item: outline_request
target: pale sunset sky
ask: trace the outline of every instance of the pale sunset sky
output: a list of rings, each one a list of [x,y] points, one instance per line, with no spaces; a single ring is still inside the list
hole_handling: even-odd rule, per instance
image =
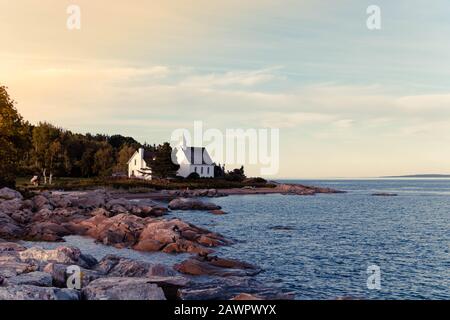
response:
[[[280,170],[277,177],[290,178],[362,177],[423,173],[450,173],[450,2],[446,0],[421,1],[411,0],[326,0],[194,0],[130,0],[126,1],[86,0],[0,0],[0,84],[7,85],[20,113],[31,122],[47,121],[75,132],[131,135],[140,142],[159,143],[169,140],[171,132],[178,128],[192,129],[194,120],[202,120],[207,128],[280,128]],[[68,31],[66,9],[71,3],[81,7],[81,30]],[[381,30],[369,30],[366,26],[368,5],[378,5],[381,9]],[[256,168],[251,167],[247,175],[258,175]]]

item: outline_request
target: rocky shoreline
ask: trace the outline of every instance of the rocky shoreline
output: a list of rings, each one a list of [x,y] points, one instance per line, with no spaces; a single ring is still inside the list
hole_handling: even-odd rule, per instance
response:
[[[115,198],[142,199],[148,199],[168,201],[178,198],[207,197],[213,198],[234,195],[264,195],[271,194],[294,195],[307,195],[326,194],[345,193],[345,191],[336,190],[336,189],[316,187],[297,184],[291,184],[271,182],[274,187],[250,187],[238,188],[216,189],[197,189],[191,190],[187,189],[183,190],[164,190],[140,193],[132,193],[116,191],[110,195]]]
[[[282,294],[257,282],[253,277],[263,270],[256,266],[240,261],[214,256],[214,247],[232,244],[234,240],[175,218],[165,218],[169,210],[205,210],[215,214],[223,214],[218,205],[195,198],[225,196],[231,194],[241,194],[228,190],[184,191],[172,192],[172,200],[165,206],[148,199],[136,202],[103,190],[76,192],[42,192],[26,199],[16,191],[5,188],[0,190],[0,300],[70,300],[123,299],[127,300],[200,299],[229,299],[236,298],[261,299],[268,298],[289,299],[290,295]],[[53,250],[45,250],[37,247],[25,248],[16,242],[22,240],[52,242],[64,242],[64,237],[74,235],[90,237],[105,245],[148,252],[161,252],[169,254],[188,253],[193,256],[173,266],[162,265],[128,259],[113,255],[107,255],[98,262],[94,257],[83,254],[77,247],[63,246]],[[335,194],[336,190],[289,185],[276,186],[278,193],[309,195],[319,192]],[[71,266],[79,267],[82,275],[81,288],[69,289],[67,283]],[[243,194],[255,194],[253,189],[243,189]]]

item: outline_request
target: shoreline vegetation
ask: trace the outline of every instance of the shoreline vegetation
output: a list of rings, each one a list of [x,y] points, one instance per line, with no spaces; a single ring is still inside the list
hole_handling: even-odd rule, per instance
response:
[[[168,141],[160,144],[140,143],[132,137],[116,134],[112,135],[87,133],[83,134],[73,132],[46,122],[32,124],[22,118],[16,107],[16,103],[9,95],[5,86],[0,85],[0,188],[5,187],[15,188],[17,177],[25,176],[33,180],[34,184],[39,185],[43,184],[49,189],[57,189],[61,183],[66,188],[83,188],[95,185],[130,188],[135,184],[143,184],[135,180],[111,179],[115,177],[128,177],[128,161],[136,151],[141,148],[154,155],[147,165],[151,171],[152,178],[163,183],[153,183],[149,186],[159,189],[166,188],[195,187],[195,181],[188,180],[202,180],[198,174],[193,172],[188,177],[186,184],[175,184],[185,179],[178,172],[180,166],[172,161],[173,148]],[[247,179],[243,166],[226,171],[225,164],[214,163],[214,175],[216,181],[201,181],[205,187],[210,188],[220,185],[231,187],[235,186],[231,182],[243,182]],[[262,178],[254,178],[254,183],[263,182]],[[164,181],[173,180],[170,185]],[[54,187],[55,180],[60,182]]]
[[[196,179],[192,180],[186,179],[181,180],[173,179],[157,179],[151,180],[120,178],[86,178],[82,179],[74,178],[61,178],[55,179],[52,185],[45,185],[35,186],[29,183],[26,178],[18,178],[16,181],[17,189],[25,194],[30,193],[44,191],[71,191],[94,190],[100,188],[105,188],[109,189],[114,193],[128,195],[128,197],[138,197],[139,194],[150,194],[149,199],[152,195],[163,194],[167,194],[191,196],[202,196],[201,190],[216,190],[222,195],[269,194],[279,193],[284,194],[311,195],[318,193],[343,193],[343,191],[327,188],[316,187],[297,184],[281,183],[274,181],[267,181],[261,178],[246,178],[241,181],[232,181],[214,178],[208,179]]]
[[[33,186],[26,177],[21,177],[16,179],[16,185],[17,189],[32,191],[47,190],[86,190],[105,187],[108,188],[125,190],[134,193],[146,192],[156,190],[199,189],[210,189],[241,188],[250,187],[259,188],[263,187],[268,188],[272,188],[276,186],[277,182],[268,182],[261,178],[246,178],[241,181],[236,181],[214,178],[190,179],[154,179],[150,180],[138,179],[133,179],[122,177],[118,178],[110,177],[76,178],[67,177],[55,178],[52,184],[45,184],[37,186]]]

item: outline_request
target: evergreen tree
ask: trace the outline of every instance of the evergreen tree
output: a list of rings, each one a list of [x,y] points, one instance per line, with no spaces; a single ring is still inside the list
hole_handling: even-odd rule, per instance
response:
[[[172,149],[169,143],[167,142],[161,145],[156,148],[155,160],[148,164],[152,171],[152,176],[158,178],[171,178],[176,177],[178,169],[179,169],[179,165],[172,162]]]

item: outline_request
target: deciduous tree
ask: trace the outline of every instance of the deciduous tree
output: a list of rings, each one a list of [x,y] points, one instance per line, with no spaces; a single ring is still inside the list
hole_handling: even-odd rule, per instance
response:
[[[11,187],[15,187],[15,179],[20,157],[26,145],[25,136],[25,126],[22,118],[14,106],[14,102],[9,95],[6,87],[0,85],[0,188],[6,186]]]

